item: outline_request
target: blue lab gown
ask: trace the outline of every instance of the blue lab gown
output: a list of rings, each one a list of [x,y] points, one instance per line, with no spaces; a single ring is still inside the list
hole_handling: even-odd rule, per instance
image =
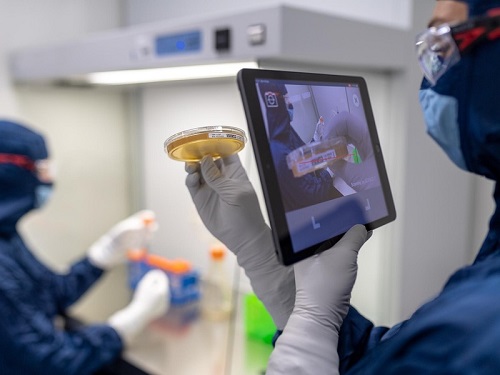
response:
[[[459,90],[450,92],[444,75],[434,89],[437,93],[455,96],[458,100],[461,148],[467,167],[471,171],[496,181],[494,196],[496,209],[490,221],[488,234],[473,264],[460,269],[451,276],[441,292],[433,299],[421,307],[407,320],[390,329],[383,327],[375,327],[352,306],[341,327],[338,350],[340,359],[340,373],[349,375],[362,374],[405,375],[420,374],[464,374],[500,374],[500,184],[500,75],[498,70],[500,58],[500,40],[480,47],[472,56],[463,59],[468,75],[461,76]],[[500,5],[500,0],[468,0],[472,15],[482,13],[488,8]]]
[[[67,308],[77,301],[102,274],[102,270],[93,266],[86,258],[75,263],[65,275],[55,273],[38,261],[23,241],[16,228],[19,219],[34,208],[34,189],[40,183],[32,172],[6,163],[0,163],[0,375],[52,375],[91,374],[117,358],[123,347],[122,341],[114,329],[107,325],[91,325],[67,331],[57,327],[54,320],[58,315],[63,316]],[[16,124],[0,120],[0,154],[11,154],[24,155],[34,160],[47,158],[47,153],[43,138],[37,134]]]

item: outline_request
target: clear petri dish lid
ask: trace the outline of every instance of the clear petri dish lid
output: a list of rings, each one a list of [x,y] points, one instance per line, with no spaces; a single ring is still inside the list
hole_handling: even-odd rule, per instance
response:
[[[164,143],[164,149],[168,156],[174,160],[189,162],[200,161],[204,156],[209,155],[215,158],[223,158],[237,153],[243,149],[247,140],[245,132],[240,128],[228,126],[208,126],[190,129],[171,135]]]

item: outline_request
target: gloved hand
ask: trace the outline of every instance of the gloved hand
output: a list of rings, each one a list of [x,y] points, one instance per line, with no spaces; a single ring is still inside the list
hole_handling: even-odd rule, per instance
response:
[[[339,242],[330,249],[326,251],[295,264],[296,294],[295,307],[282,334],[278,339],[268,365],[267,375],[284,374],[288,375],[303,374],[338,374],[339,359],[337,353],[338,335],[340,327],[348,311],[352,289],[357,275],[357,261],[358,251],[367,239],[367,231],[363,225],[356,225],[347,232]]]
[[[348,112],[341,112],[332,118],[325,126],[323,137],[328,139],[341,136],[346,138],[347,142],[355,146],[361,158],[362,162],[358,164],[353,163],[342,160],[336,160],[328,165],[335,175],[341,178],[351,187],[357,191],[367,190],[380,185],[377,170],[376,162],[367,126],[363,119]]]
[[[125,345],[130,345],[137,336],[150,322],[166,313],[169,306],[169,284],[167,276],[162,270],[152,270],[145,274],[138,284],[133,296],[132,300],[125,308],[114,313],[108,320],[108,324],[113,327],[123,340]]]
[[[109,269],[120,263],[124,263],[126,260],[127,251],[133,249],[144,248],[148,243],[151,235],[158,227],[155,221],[155,213],[149,210],[143,210],[116,224],[109,232],[104,235],[91,246],[88,252],[88,257],[91,263],[96,266],[103,269]]]
[[[276,256],[270,228],[265,223],[256,194],[237,155],[213,161],[211,157],[204,157],[200,163],[186,163],[187,175],[186,184],[199,214],[207,229],[229,249],[236,255],[238,264],[244,269],[251,282],[254,292],[263,303],[273,319],[278,329],[283,329],[293,308],[295,296],[295,285],[292,267],[285,267],[279,263]]]

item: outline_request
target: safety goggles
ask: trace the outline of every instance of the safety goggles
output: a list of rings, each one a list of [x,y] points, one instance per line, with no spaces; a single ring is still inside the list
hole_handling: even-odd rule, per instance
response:
[[[0,153],[0,164],[11,164],[34,173],[39,180],[44,183],[52,183],[55,179],[55,166],[49,159],[45,159],[34,161],[25,155]]]
[[[466,54],[481,43],[491,41],[500,38],[500,8],[495,8],[486,13],[486,15],[473,18],[463,23],[452,26],[445,24],[436,27],[432,27],[419,34],[416,39],[416,51],[420,66],[427,80],[434,86],[441,76],[442,76]]]

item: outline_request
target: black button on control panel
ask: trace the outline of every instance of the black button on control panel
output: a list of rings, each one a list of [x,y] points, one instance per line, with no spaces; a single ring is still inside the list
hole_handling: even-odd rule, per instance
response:
[[[215,32],[215,50],[219,52],[229,51],[231,46],[230,43],[231,36],[230,29],[226,28],[222,28],[224,29],[217,29]]]

